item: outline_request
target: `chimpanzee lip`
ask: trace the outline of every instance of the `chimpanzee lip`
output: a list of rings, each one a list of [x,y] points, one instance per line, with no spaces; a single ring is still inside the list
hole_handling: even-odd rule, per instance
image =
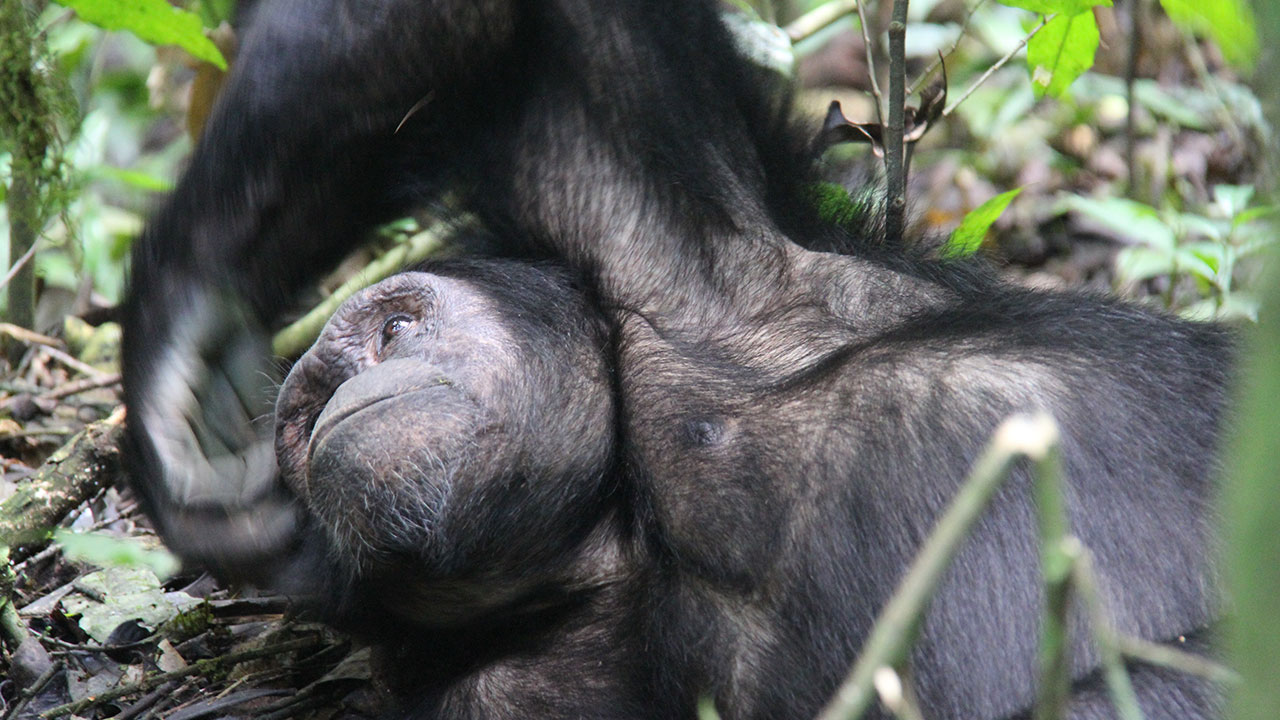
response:
[[[402,399],[408,395],[451,387],[449,384],[428,384],[407,391],[370,398],[358,403],[347,406],[337,413],[317,423],[310,436],[307,453],[309,462],[315,450],[332,431],[354,416],[370,408],[385,402]]]
[[[355,405],[349,406],[340,412],[325,419],[323,423],[318,423],[312,432],[309,444],[311,448],[317,447],[332,430],[354,415],[368,408],[383,402],[399,397],[398,395],[388,395],[373,398]]]

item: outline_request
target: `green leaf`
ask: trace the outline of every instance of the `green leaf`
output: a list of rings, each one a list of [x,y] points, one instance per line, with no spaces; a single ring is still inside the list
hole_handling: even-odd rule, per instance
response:
[[[170,192],[173,188],[173,184],[169,180],[157,177],[144,172],[105,165],[99,165],[89,170],[90,177],[104,179],[123,184],[139,190],[151,192]]]
[[[1233,226],[1245,225],[1261,219],[1266,219],[1278,214],[1280,214],[1280,206],[1269,205],[1257,207],[1246,210],[1235,216],[1233,220]]]
[[[127,30],[151,45],[178,45],[198,59],[206,61],[223,70],[227,68],[226,61],[216,46],[204,33],[203,25],[197,15],[171,6],[166,0],[60,0],[60,4],[74,10],[82,20],[108,30]]]
[[[1001,215],[1015,197],[1021,192],[1022,188],[1015,189],[996,195],[968,213],[957,228],[952,233],[943,249],[943,255],[949,257],[964,257],[977,252],[991,226]]]
[[[100,567],[143,567],[160,577],[168,577],[176,573],[181,563],[167,550],[147,548],[136,540],[118,538],[102,533],[80,533],[61,529],[54,532],[54,541],[60,545],[67,559],[88,563]]]
[[[1059,204],[1059,209],[1073,211],[1102,224],[1111,232],[1147,246],[1172,252],[1177,239],[1172,229],[1162,221],[1154,208],[1144,204],[1120,198],[1095,199],[1076,196],[1065,196]]]
[[[108,567],[77,579],[77,586],[90,592],[85,596],[74,594],[65,598],[62,603],[67,616],[80,615],[79,626],[91,637],[101,643],[106,643],[112,630],[123,622],[135,619],[148,626],[155,627],[177,616],[182,610],[198,605],[200,601],[182,592],[165,592],[158,577],[146,567]]]
[[[1096,6],[1112,7],[1112,0],[998,0],[1001,4],[1011,7],[1019,8],[1045,15],[1061,15],[1070,16],[1082,13]]]
[[[1174,23],[1182,27],[1210,37],[1219,47],[1225,59],[1237,67],[1250,68],[1256,61],[1258,53],[1258,41],[1254,16],[1246,0],[1161,0],[1161,5]]]
[[[1218,279],[1218,269],[1223,266],[1226,252],[1226,248],[1221,244],[1208,242],[1186,244],[1178,248],[1175,254],[1178,270],[1191,273],[1212,283],[1216,283]]]
[[[1214,205],[1221,210],[1223,217],[1234,218],[1246,209],[1254,193],[1254,187],[1250,185],[1235,185],[1219,184],[1213,186]]]
[[[1062,95],[1073,81],[1092,66],[1100,38],[1099,31],[1093,13],[1086,11],[1073,16],[1059,15],[1053,18],[1029,41],[1027,49],[1027,61],[1034,91],[1038,97],[1046,95],[1057,97]]]
[[[1217,319],[1224,320],[1247,319],[1255,323],[1258,321],[1258,314],[1261,307],[1260,299],[1246,292],[1236,292],[1226,296],[1218,310]]]
[[[1123,248],[1117,255],[1115,262],[1117,275],[1123,284],[1133,283],[1159,276],[1172,274],[1176,269],[1173,253],[1167,250],[1140,246]]]
[[[1205,237],[1220,242],[1230,232],[1229,222],[1190,213],[1177,214],[1173,219],[1176,224],[1177,234],[1184,239],[1190,237]]]
[[[1273,251],[1277,244],[1277,239],[1273,233],[1273,229],[1268,226],[1257,227],[1257,232],[1248,232],[1240,235],[1241,231],[1236,231],[1239,236],[1236,252],[1238,258],[1248,257],[1264,251]]]

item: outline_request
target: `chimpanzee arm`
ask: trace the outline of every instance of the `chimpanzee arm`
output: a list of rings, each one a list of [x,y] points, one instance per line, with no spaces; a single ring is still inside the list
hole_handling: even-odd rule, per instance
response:
[[[124,383],[129,415],[129,444],[134,484],[166,537],[186,558],[231,568],[295,545],[299,531],[295,504],[276,480],[270,421],[253,422],[269,413],[274,391],[266,330],[299,289],[336,262],[370,224],[389,217],[400,200],[388,192],[403,139],[397,125],[420,104],[429,104],[486,67],[486,58],[506,41],[513,24],[513,7],[504,0],[400,1],[281,0],[262,4],[244,40],[239,59],[184,178],[134,249],[131,286],[124,310]],[[416,157],[418,185],[430,181],[430,158]]]

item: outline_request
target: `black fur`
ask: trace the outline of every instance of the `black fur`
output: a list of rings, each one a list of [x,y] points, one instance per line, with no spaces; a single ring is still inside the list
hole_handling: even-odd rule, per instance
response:
[[[185,555],[240,577],[334,597],[336,617],[383,641],[419,704],[410,717],[691,717],[699,694],[710,693],[725,718],[811,717],[852,663],[874,617],[991,431],[1010,412],[1045,408],[1061,423],[1073,529],[1091,549],[1118,628],[1154,641],[1199,640],[1217,617],[1209,506],[1230,349],[1228,334],[1103,299],[1006,288],[971,268],[918,258],[863,233],[822,223],[811,206],[808,135],[792,127],[785,87],[735,54],[713,3],[687,0],[278,1],[259,6],[239,61],[185,178],[138,244],[126,316],[125,377],[135,484],[169,542]],[[583,469],[573,437],[550,431],[541,473],[570,466],[553,501],[476,503],[464,531],[394,546],[396,521],[436,518],[438,498],[418,496],[424,515],[373,503],[379,522],[340,528],[346,510],[299,491],[296,452],[310,431],[281,436],[286,481],[276,480],[268,431],[251,423],[262,407],[263,332],[301,287],[338,259],[361,230],[449,187],[486,228],[532,257],[556,257],[583,279],[610,328],[610,450],[617,465]],[[1016,718],[1032,701],[1041,598],[1028,478],[1020,471],[996,497],[935,600],[912,659],[913,679],[929,718]],[[590,324],[532,324],[520,313],[575,302],[513,270],[494,270],[534,290],[498,300],[498,324],[527,339],[592,346]],[[1135,682],[1149,718],[1214,718],[1215,690],[1194,679],[1137,665]],[[535,382],[549,370],[513,367],[506,378],[521,390],[498,401],[531,429],[557,415],[531,408],[544,401],[588,414],[591,407]],[[1079,639],[1073,667],[1078,683],[1073,719],[1111,717],[1105,697],[1096,691],[1097,653]],[[454,456],[485,471],[460,477],[476,484],[517,466],[499,448]],[[489,596],[495,580],[529,572],[515,597]],[[325,400],[336,376],[320,371],[299,390]],[[393,563],[371,566],[351,542],[363,537]],[[397,608],[401,578],[430,602]],[[336,503],[372,496],[367,482],[331,496]],[[479,282],[479,297],[503,298],[505,282]],[[465,356],[454,366],[483,374],[494,370]],[[433,584],[452,572],[468,582]]]

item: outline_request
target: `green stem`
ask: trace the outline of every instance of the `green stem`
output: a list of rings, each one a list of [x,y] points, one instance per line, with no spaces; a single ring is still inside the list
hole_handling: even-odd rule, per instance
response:
[[[1079,543],[1068,536],[1068,521],[1062,482],[1062,468],[1060,451],[1056,441],[1037,463],[1034,486],[1040,531],[1041,567],[1045,585],[1046,608],[1040,650],[1040,674],[1041,684],[1033,715],[1034,720],[1057,720],[1063,717],[1068,703],[1071,681],[1069,623],[1073,587],[1072,570],[1079,553]]]
[[[874,697],[875,674],[882,668],[896,666],[904,659],[911,645],[916,629],[944,574],[991,498],[1007,477],[1014,463],[1023,456],[1042,459],[1057,440],[1056,426],[1046,414],[1034,416],[1014,416],[1005,421],[996,431],[990,444],[976,462],[964,484],[927,539],[897,590],[881,612],[857,662],[833,698],[819,716],[819,720],[855,720],[869,707]]]

